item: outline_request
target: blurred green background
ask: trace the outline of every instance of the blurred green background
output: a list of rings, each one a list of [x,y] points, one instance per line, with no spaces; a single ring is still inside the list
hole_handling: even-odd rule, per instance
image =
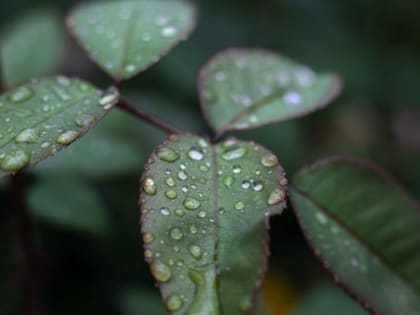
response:
[[[350,154],[370,159],[386,167],[419,199],[420,193],[420,38],[420,2],[413,0],[264,0],[195,0],[200,11],[198,27],[189,40],[180,45],[157,65],[134,79],[122,85],[123,95],[150,111],[186,130],[203,134],[209,131],[199,111],[196,83],[198,70],[213,54],[225,48],[243,46],[264,48],[280,52],[316,69],[337,72],[344,78],[345,90],[341,97],[328,108],[302,119],[237,134],[241,138],[255,140],[277,153],[290,177],[303,165],[316,158],[333,154]],[[138,182],[144,162],[153,147],[163,140],[165,135],[115,109],[86,137],[52,159],[42,163],[31,171],[28,195],[28,201],[39,226],[39,236],[46,255],[47,275],[45,298],[48,314],[88,314],[155,315],[164,314],[146,264],[143,260],[139,227]],[[302,237],[290,208],[283,216],[272,218],[270,271],[261,303],[269,315],[302,315],[365,314],[363,310],[338,290],[324,282],[330,280],[313,256]],[[27,23],[53,23],[54,33],[27,34],[36,45],[50,48],[54,55],[48,54],[44,58],[56,58],[57,67],[50,72],[82,77],[101,87],[111,84],[111,80],[90,61],[64,30],[64,16],[79,0],[2,0],[0,6],[0,46],[9,40],[13,34]],[[0,187],[0,315],[22,314],[24,301],[19,293],[17,267],[19,254],[15,247],[10,221],[13,216],[7,179],[1,179]],[[12,69],[29,76],[37,69],[20,69],[17,63]]]

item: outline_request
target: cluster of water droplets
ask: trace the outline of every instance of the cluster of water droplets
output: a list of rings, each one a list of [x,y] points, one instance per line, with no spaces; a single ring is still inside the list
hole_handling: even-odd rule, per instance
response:
[[[72,80],[63,76],[59,76],[55,79],[34,81],[30,84],[19,87],[0,98],[0,111],[5,123],[0,125],[0,169],[7,172],[15,172],[30,164],[32,160],[36,161],[48,155],[55,155],[61,147],[68,145],[80,137],[81,133],[91,126],[95,122],[97,115],[102,116],[104,111],[109,110],[118,98],[117,91],[109,91],[102,95],[90,85],[78,80]]]

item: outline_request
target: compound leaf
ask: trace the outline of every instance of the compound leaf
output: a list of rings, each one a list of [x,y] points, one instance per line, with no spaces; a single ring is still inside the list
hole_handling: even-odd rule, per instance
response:
[[[1,65],[4,84],[9,87],[36,77],[47,75],[57,69],[61,63],[64,51],[64,41],[65,35],[61,26],[61,22],[59,16],[53,12],[48,10],[40,10],[25,16],[8,27],[0,38],[1,56]]]
[[[334,273],[334,279],[341,284],[367,308],[378,314],[391,315],[399,314],[412,315],[420,314],[420,234],[418,230],[420,223],[420,212],[418,204],[405,194],[392,178],[379,168],[367,162],[351,158],[337,157],[320,161],[305,169],[298,174],[295,180],[296,187],[292,191],[291,197],[302,228],[306,233],[306,237],[327,268]]]
[[[84,4],[76,8],[70,15],[67,22],[69,28],[91,57],[104,71],[117,80],[129,79],[156,62],[172,48],[182,40],[186,39],[195,24],[195,9],[189,4],[182,1],[164,1],[160,0],[150,1],[140,1],[108,2]]]
[[[230,49],[217,55],[201,71],[199,82],[199,88],[202,109],[211,127],[220,134],[230,130],[238,130],[249,129],[302,116],[321,108],[325,106],[335,98],[341,89],[341,83],[338,77],[332,74],[318,74],[306,67],[277,54],[266,51],[247,49]]]
[[[2,120],[0,127],[0,176],[18,171],[26,167],[32,166],[41,160],[53,155],[79,138],[89,130],[100,119],[109,111],[118,100],[118,92],[112,88],[106,92],[102,92],[91,85],[80,80],[59,76],[60,77],[32,81],[31,83],[18,87],[0,96],[0,116]]]
[[[192,315],[205,314],[211,315],[226,314],[251,314],[256,304],[256,293],[261,286],[267,262],[267,239],[268,217],[273,214],[280,214],[285,207],[287,181],[277,158],[270,152],[254,143],[230,139],[220,144],[212,145],[208,140],[191,135],[173,136],[153,153],[146,165],[142,181],[141,205],[142,209],[142,227],[146,259],[151,265],[151,272],[160,285],[162,295],[168,310],[173,314],[179,315],[184,314]]]

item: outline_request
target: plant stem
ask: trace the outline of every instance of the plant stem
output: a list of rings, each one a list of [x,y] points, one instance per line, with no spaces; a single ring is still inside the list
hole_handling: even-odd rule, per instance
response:
[[[123,100],[120,100],[117,107],[125,111],[157,128],[169,134],[180,134],[184,132],[180,130],[174,126],[136,107]]]
[[[26,195],[26,177],[24,173],[20,173],[11,177],[11,193],[13,209],[12,218],[12,225],[16,240],[18,265],[18,279],[25,303],[25,314],[32,315],[40,315],[44,314],[43,305],[40,298],[42,290],[44,286],[43,281],[44,275],[43,266],[44,258],[37,240],[34,222],[27,208],[25,199]]]

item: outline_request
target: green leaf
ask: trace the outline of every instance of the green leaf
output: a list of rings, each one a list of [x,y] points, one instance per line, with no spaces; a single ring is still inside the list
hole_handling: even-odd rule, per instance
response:
[[[34,77],[44,76],[57,70],[62,60],[64,51],[64,44],[65,35],[62,28],[60,19],[55,12],[48,10],[40,10],[29,14],[23,17],[8,27],[7,26],[0,39],[1,55],[1,65],[4,84],[9,87],[28,80]]]
[[[68,26],[74,35],[97,64],[111,76],[118,80],[129,79],[156,62],[182,40],[186,39],[193,28],[195,23],[195,11],[191,5],[182,1],[164,1],[160,0],[150,1],[141,1],[107,2],[88,4],[84,4],[76,8],[70,15],[67,22]]]
[[[43,159],[55,155],[58,151],[72,143],[84,134],[111,109],[118,99],[118,94],[116,90],[112,89],[104,93],[87,83],[76,79],[59,76],[60,77],[34,81],[10,91],[0,96],[0,116],[2,120],[0,127],[0,176],[18,171],[23,168],[31,166]]]
[[[168,310],[177,315],[184,314],[192,315],[247,314],[251,312],[256,300],[256,294],[261,286],[267,262],[267,239],[268,217],[273,214],[280,214],[285,207],[287,181],[277,158],[270,152],[254,143],[230,139],[218,145],[211,145],[208,140],[191,135],[173,136],[155,151],[150,158],[143,175],[141,200],[142,210],[142,227],[146,259],[151,265],[152,274],[159,283]]]
[[[420,314],[420,234],[418,230],[420,223],[420,212],[418,204],[409,197],[394,180],[381,169],[365,161],[342,157],[336,157],[319,161],[298,174],[295,180],[296,187],[292,191],[291,197],[301,225],[316,254],[322,259],[324,266],[334,273],[334,279],[345,286],[363,305],[379,314],[390,315],[400,314],[411,315]]]
[[[341,291],[337,288],[330,285],[323,285],[317,287],[306,295],[299,304],[297,311],[292,314],[297,315],[331,315],[335,314],[346,315],[365,315],[369,314],[356,303],[350,299]]]
[[[28,199],[29,205],[33,214],[46,221],[51,223],[93,234],[99,236],[104,236],[110,229],[110,220],[106,209],[101,198],[93,188],[93,187],[80,178],[74,177],[66,177],[64,181],[62,177],[53,177],[44,179],[37,183],[29,190]]]
[[[154,315],[165,315],[167,314],[160,298],[158,294],[153,292],[142,289],[129,288],[124,290],[121,295],[120,302],[122,315],[137,315],[141,314]]]
[[[283,121],[302,116],[319,109],[325,106],[333,100],[341,90],[341,82],[337,76],[330,74],[318,74],[305,66],[296,63],[280,55],[266,51],[247,49],[230,49],[217,55],[201,70],[199,86],[202,109],[211,127],[220,134],[230,130],[242,130]]]

